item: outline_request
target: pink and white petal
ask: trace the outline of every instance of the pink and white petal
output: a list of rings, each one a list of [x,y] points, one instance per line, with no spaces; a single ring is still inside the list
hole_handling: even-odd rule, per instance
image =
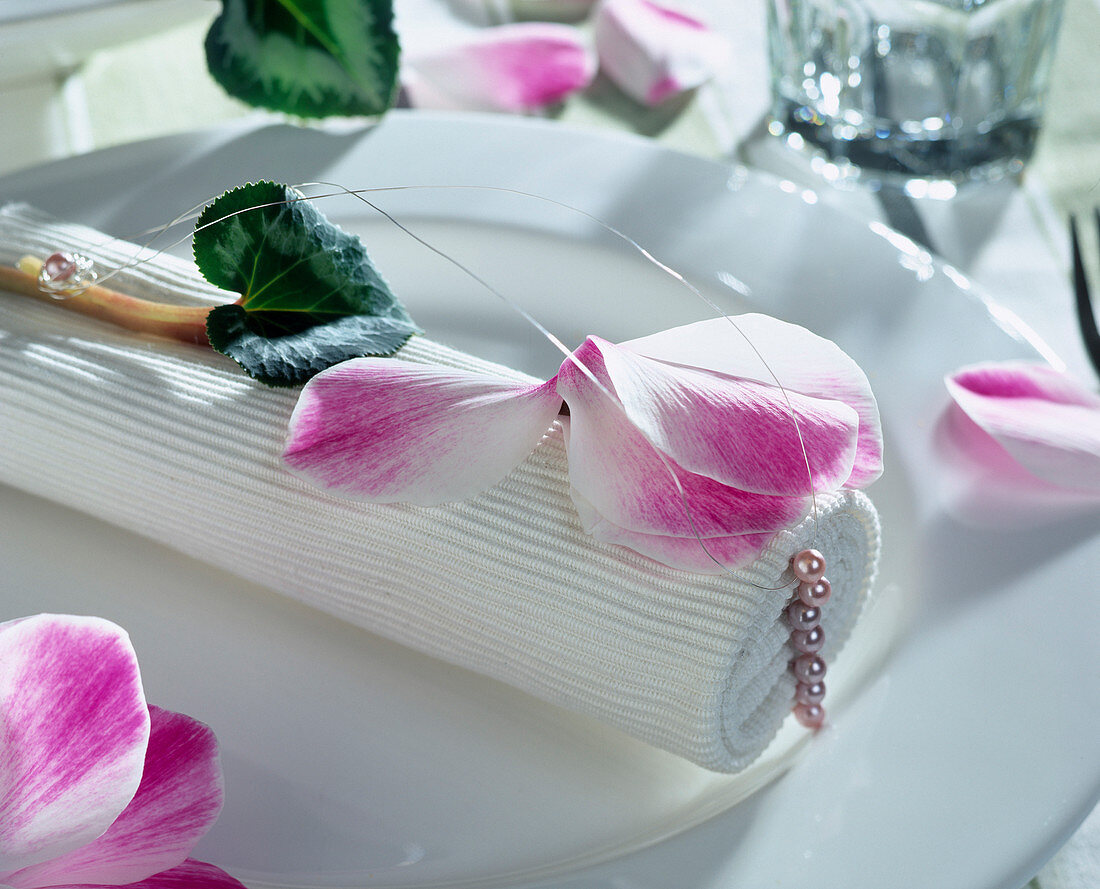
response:
[[[575,353],[580,361],[595,363],[598,354],[627,415],[649,441],[689,472],[704,475],[741,490],[771,495],[802,496],[809,494],[811,469],[815,491],[838,490],[850,477],[855,457],[859,419],[854,409],[839,401],[814,398],[752,381],[659,362],[597,338],[591,338]],[[575,367],[563,377],[575,385],[589,382]],[[559,390],[570,404],[572,398],[566,395],[559,381]]]
[[[877,403],[866,375],[856,362],[835,343],[799,326],[760,313],[750,313],[737,316],[709,319],[619,344],[642,355],[680,366],[701,368],[730,376],[759,382],[817,398],[838,400],[855,409],[859,417],[859,431],[855,463],[846,487],[865,488],[882,473],[882,429]]]
[[[422,365],[397,359],[362,358],[344,362],[318,374],[304,387],[291,418],[284,460],[293,472],[313,483],[346,496],[374,502],[402,502],[428,506],[468,498],[496,484],[531,453],[560,410],[561,402],[551,382],[528,385],[488,375]]]
[[[541,22],[502,25],[484,30],[463,42],[409,55],[403,70],[403,85],[412,105],[423,108],[517,112],[527,112],[558,103],[588,85],[595,73],[596,61],[579,31],[567,25]]]
[[[708,28],[703,22],[672,7],[649,0],[603,0],[595,14],[595,40],[601,68],[617,86],[640,103],[654,106],[673,96],[695,88],[708,81],[730,62],[730,45],[726,38]]]
[[[119,885],[132,883],[179,865],[216,821],[223,803],[223,784],[215,736],[207,726],[185,715],[150,706],[151,730],[141,783],[129,805],[103,835],[88,844],[69,853],[9,875],[4,882],[16,889],[32,889],[45,886],[102,884]]]
[[[126,632],[109,621],[94,617],[41,615],[0,625],[0,800],[0,871],[7,872],[53,858],[90,842],[105,831],[131,801],[140,781],[151,726],[135,653]]]
[[[958,405],[983,430],[995,440],[1022,466],[1036,477],[1064,488],[1100,493],[1100,397],[1082,387],[1067,376],[1045,366],[1020,362],[973,364],[945,378],[948,390]]]
[[[247,889],[243,884],[216,866],[192,859],[187,859],[181,864],[173,868],[121,887],[114,884],[86,884],[51,887],[49,889]]]
[[[573,488],[571,495],[586,532],[601,542],[626,547],[657,562],[678,570],[704,574],[716,574],[746,566],[759,557],[777,532],[771,532],[713,537],[681,537],[630,531],[606,520],[595,511],[590,502]]]
[[[771,496],[745,492],[700,475],[687,472],[648,442],[626,415],[618,401],[612,401],[577,370],[563,365],[559,378],[562,393],[567,393],[570,415],[564,425],[571,485],[583,495],[601,516],[617,526],[636,532],[685,537],[715,537],[776,530],[801,520],[809,508],[808,489],[793,497]],[[597,352],[586,365],[606,382],[606,372]]]
[[[971,393],[993,399],[1032,399],[1046,401],[1051,403],[1100,409],[1100,395],[1085,388],[1071,377],[1046,365],[1021,361],[1006,361],[981,363],[961,368],[948,377],[949,381]]]

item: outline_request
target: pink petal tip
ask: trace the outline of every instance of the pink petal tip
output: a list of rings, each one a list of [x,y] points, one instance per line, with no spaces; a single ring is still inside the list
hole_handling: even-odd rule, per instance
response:
[[[520,113],[533,111],[558,103],[588,85],[595,73],[596,61],[579,31],[567,25],[538,22],[503,25],[487,29],[466,41],[416,55],[407,60],[403,84],[414,107],[453,110],[476,110]]]
[[[1060,487],[1077,491],[1100,493],[1100,396],[1086,389],[1069,377],[1044,365],[1021,362],[977,364],[963,368],[944,379],[954,401],[980,429],[994,440],[1025,469],[1036,477]]]

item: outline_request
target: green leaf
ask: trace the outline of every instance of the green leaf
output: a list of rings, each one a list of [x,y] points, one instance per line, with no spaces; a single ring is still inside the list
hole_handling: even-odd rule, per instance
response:
[[[418,329],[371,262],[361,242],[328,221],[309,200],[285,185],[262,181],[229,191],[204,209],[195,226],[194,253],[199,270],[212,285],[241,295],[237,303],[215,308],[208,314],[207,333],[212,347],[237,361],[248,374],[272,386],[298,386],[324,368],[353,357],[393,355]]]
[[[256,332],[249,324],[248,314],[241,306],[234,304],[214,308],[208,317],[207,332],[212,347],[234,359],[254,378],[270,386],[284,387],[304,384],[313,375],[338,362],[361,356],[392,354],[394,342],[402,346],[415,331],[409,324],[388,318],[365,316],[349,316],[297,333],[271,338]]]
[[[305,117],[376,115],[385,112],[392,105],[397,87],[399,44],[393,25],[392,0],[223,0],[223,8],[206,36],[206,54],[209,71],[228,93],[250,104]]]

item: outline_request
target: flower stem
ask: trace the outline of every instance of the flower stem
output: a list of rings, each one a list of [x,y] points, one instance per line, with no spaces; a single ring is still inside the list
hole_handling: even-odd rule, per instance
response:
[[[43,263],[34,257],[23,257],[16,268],[0,267],[0,289],[40,299],[66,309],[112,323],[125,329],[207,346],[206,319],[211,306],[186,306],[155,302],[126,295],[94,284],[83,291],[59,299],[39,288],[38,275]]]

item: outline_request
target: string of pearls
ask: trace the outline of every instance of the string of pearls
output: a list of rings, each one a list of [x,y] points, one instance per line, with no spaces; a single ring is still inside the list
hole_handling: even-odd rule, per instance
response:
[[[797,681],[795,696],[794,716],[806,728],[819,729],[825,722],[825,711],[822,705],[826,691],[824,681],[826,665],[819,653],[825,643],[825,634],[820,624],[822,607],[831,597],[831,585],[824,576],[826,565],[823,555],[815,549],[805,549],[791,558],[791,568],[799,582],[795,594],[786,609],[787,620],[791,630],[789,643],[797,653],[789,663]]]

